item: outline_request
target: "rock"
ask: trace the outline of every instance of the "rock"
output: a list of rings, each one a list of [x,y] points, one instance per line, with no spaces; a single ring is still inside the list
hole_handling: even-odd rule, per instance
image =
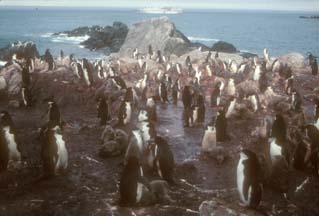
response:
[[[176,29],[174,23],[170,21],[168,17],[161,17],[149,20],[143,21],[134,25],[129,31],[125,41],[119,52],[120,56],[131,56],[135,48],[138,48],[139,52],[145,54],[148,52],[149,45],[152,45],[153,51],[159,50],[165,55],[175,54],[175,55],[179,56],[193,49],[198,47],[198,43],[197,45],[188,40],[186,36]]]
[[[0,60],[7,61],[11,61],[13,54],[17,54],[17,58],[38,57],[39,55],[36,45],[36,44],[31,41],[26,41],[24,42],[18,41],[16,42],[11,44],[6,46],[7,47],[0,48]]]
[[[6,90],[7,86],[7,84],[5,78],[2,76],[0,76],[0,93],[4,92]]]
[[[12,96],[20,94],[21,90],[21,86],[22,78],[20,71],[14,66],[12,65],[2,70],[2,76],[5,80],[6,84],[6,89],[8,96]]]
[[[216,199],[214,199],[210,201],[203,201],[199,207],[199,215],[202,216],[217,216],[221,215],[226,216],[239,216],[237,215],[244,216],[261,216],[262,214],[253,210],[240,208],[236,206],[232,206],[231,204],[215,198]]]
[[[117,52],[123,44],[128,32],[128,28],[125,24],[118,22],[114,22],[112,28],[111,26],[107,26],[103,28],[98,31],[94,31],[90,34],[90,38],[80,44],[84,45],[87,48],[91,50],[96,50],[105,49],[106,53]]]
[[[285,64],[289,64],[287,65],[290,66],[294,69],[300,69],[306,67],[305,60],[304,56],[302,54],[298,53],[290,53],[286,55],[280,57],[279,60]]]
[[[112,26],[107,26],[103,27],[99,26],[86,27],[79,27],[70,31],[66,31],[53,34],[55,35],[59,35],[63,34],[72,37],[89,36],[89,38],[81,43],[86,48],[92,50],[102,50],[106,54],[110,54],[110,53],[119,51],[119,50],[123,43],[127,35],[129,29],[126,24],[119,22],[114,22]]]
[[[236,47],[232,44],[222,41],[218,41],[220,42],[216,42],[212,47],[211,50],[214,51],[229,53],[236,53],[237,51]]]

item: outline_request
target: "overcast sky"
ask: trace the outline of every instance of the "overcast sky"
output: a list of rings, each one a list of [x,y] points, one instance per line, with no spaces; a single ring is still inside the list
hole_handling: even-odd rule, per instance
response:
[[[119,7],[123,8],[127,7],[132,8],[150,6],[166,6],[166,5],[179,7],[186,8],[202,8],[209,9],[207,8],[224,9],[252,9],[275,10],[285,10],[308,11],[319,11],[319,0],[0,0],[0,6],[45,6],[90,7]]]

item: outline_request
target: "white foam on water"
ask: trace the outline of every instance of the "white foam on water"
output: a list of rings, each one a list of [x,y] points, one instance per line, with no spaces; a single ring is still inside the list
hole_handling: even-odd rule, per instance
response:
[[[211,42],[216,42],[221,41],[219,39],[211,38],[206,38],[198,37],[188,36],[188,39],[191,41],[196,41]]]
[[[89,39],[90,36],[87,35],[75,37],[76,36],[71,36],[69,37],[65,34],[60,34],[56,36],[51,37],[53,42],[62,43],[66,43],[79,44],[84,41],[88,39]]]

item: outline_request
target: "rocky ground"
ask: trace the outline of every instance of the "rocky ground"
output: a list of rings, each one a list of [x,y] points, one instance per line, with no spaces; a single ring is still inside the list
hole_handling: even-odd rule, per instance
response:
[[[183,128],[182,121],[183,106],[180,101],[177,105],[169,104],[158,104],[157,109],[159,120],[156,125],[159,133],[169,139],[169,143],[173,151],[176,164],[175,172],[176,186],[171,186],[169,194],[173,200],[171,204],[146,207],[123,208],[118,206],[118,182],[121,173],[123,157],[101,158],[98,154],[101,146],[99,138],[103,129],[98,123],[95,96],[95,91],[102,83],[96,83],[94,88],[88,89],[75,78],[68,67],[60,65],[54,72],[48,72],[43,68],[38,68],[39,72],[34,75],[38,83],[39,98],[43,99],[48,95],[53,94],[59,98],[59,103],[63,118],[66,123],[64,134],[69,152],[69,171],[66,175],[45,180],[41,178],[40,144],[37,139],[38,130],[45,121],[43,117],[47,105],[39,99],[32,108],[23,108],[13,105],[12,100],[20,100],[18,95],[1,99],[0,110],[8,110],[13,117],[24,157],[23,164],[12,168],[0,175],[0,215],[194,215],[199,214],[199,207],[204,200],[213,201],[208,206],[216,211],[215,215],[246,215],[319,215],[319,181],[304,173],[290,169],[289,174],[289,188],[286,200],[283,194],[273,189],[273,185],[265,181],[262,205],[258,211],[247,210],[238,206],[239,199],[236,189],[236,168],[240,147],[248,148],[267,157],[268,143],[257,138],[253,133],[256,129],[265,115],[272,114],[268,108],[246,118],[233,118],[229,120],[229,129],[232,140],[221,144],[226,149],[227,155],[226,159],[220,163],[214,159],[201,154],[201,140],[204,130],[203,126],[192,128]],[[310,75],[309,68],[296,66],[293,71],[296,76],[296,85],[303,95],[306,116],[308,121],[312,121],[313,104],[307,99],[315,94],[314,89],[319,86],[319,79]],[[272,84],[276,92],[283,92],[283,80],[276,78]],[[216,109],[210,107],[207,98],[206,105],[207,112],[206,123],[215,115]],[[130,84],[137,75],[128,74],[124,76],[126,80],[131,79]],[[147,172],[148,179],[157,179],[156,175],[151,172]],[[292,56],[284,57],[286,61],[297,62]],[[296,190],[308,177],[309,179],[300,190]],[[205,205],[201,209],[201,215],[206,215],[204,209]],[[196,51],[193,57],[202,58]],[[227,54],[221,54],[222,59]],[[289,120],[289,125],[294,124]],[[6,73],[4,68],[2,74]]]

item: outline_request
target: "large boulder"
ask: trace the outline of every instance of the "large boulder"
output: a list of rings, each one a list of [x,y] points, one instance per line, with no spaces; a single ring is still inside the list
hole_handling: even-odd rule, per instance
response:
[[[284,64],[288,64],[288,66],[290,66],[294,69],[301,69],[305,67],[306,66],[305,62],[305,58],[302,54],[298,53],[291,53],[284,55],[280,57],[279,56],[279,60],[283,62]]]
[[[88,27],[86,26],[77,28],[70,31],[66,31],[53,34],[56,35],[67,35],[68,37],[72,37],[89,36],[89,38],[81,43],[86,48],[92,50],[98,50],[103,51],[108,54],[110,53],[119,51],[119,50],[123,43],[128,33],[128,29],[127,25],[120,22],[114,22],[112,26],[104,26],[106,27],[96,26]]]
[[[19,58],[38,57],[39,55],[36,45],[36,44],[31,41],[26,41],[24,42],[18,41],[16,42],[11,44],[6,46],[7,47],[0,48],[0,60],[5,61],[10,61],[12,58],[13,54],[16,54],[18,59]]]
[[[166,17],[160,17],[140,22],[133,25],[128,34],[124,43],[119,52],[120,56],[128,56],[132,55],[134,49],[138,48],[139,52],[143,53],[147,53],[149,45],[151,45],[154,51],[160,50],[163,54],[167,55],[174,54],[179,56],[189,51],[193,48],[199,47],[199,44],[195,44],[190,41],[187,37],[177,30],[173,22],[172,22]],[[205,47],[203,44],[202,46],[204,49]]]
[[[234,45],[223,41],[218,41],[220,42],[216,42],[212,47],[211,50],[214,51],[228,53],[236,53],[238,51]]]

